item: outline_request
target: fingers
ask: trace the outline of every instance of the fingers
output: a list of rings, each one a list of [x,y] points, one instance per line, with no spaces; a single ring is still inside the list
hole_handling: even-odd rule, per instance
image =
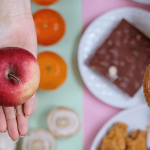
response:
[[[29,118],[33,112],[34,108],[35,98],[35,94],[32,98],[27,101],[24,105],[24,113],[27,118]]]
[[[14,107],[5,107],[3,108],[6,120],[7,125],[7,129],[10,137],[11,137],[13,141],[17,141],[19,138],[20,137],[17,126],[16,115],[14,109]]]
[[[35,95],[23,105],[19,106],[16,107],[16,113],[15,115],[14,107],[3,107],[3,110],[1,106],[0,107],[0,132],[5,132],[7,127],[9,135],[12,139],[13,141],[17,141],[18,140],[20,136],[25,136],[28,131],[28,119],[31,115],[34,109]]]
[[[17,106],[16,109],[16,113],[17,121],[18,129],[20,136],[25,136],[28,131],[28,120],[24,115],[23,110],[23,106],[21,105],[19,106]]]
[[[5,132],[7,127],[6,122],[5,116],[3,110],[1,106],[0,107],[0,133]]]

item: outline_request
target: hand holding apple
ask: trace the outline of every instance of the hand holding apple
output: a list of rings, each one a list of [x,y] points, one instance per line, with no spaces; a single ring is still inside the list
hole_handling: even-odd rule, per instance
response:
[[[31,0],[3,0],[1,1],[0,2],[0,48],[7,47],[19,47],[27,50],[32,53],[36,58],[37,55],[37,40],[36,35],[35,28],[31,12],[30,1]],[[34,104],[35,98],[33,95],[33,97],[23,104],[15,107],[8,107],[0,106],[0,132],[5,132],[7,128],[7,130],[9,135],[12,139],[14,141],[18,140],[20,136],[25,136],[28,131],[28,119],[31,115],[34,109]]]
[[[6,47],[8,48],[4,48],[0,49],[0,105],[5,107],[16,106],[20,105],[24,103],[32,97],[35,93],[37,89],[39,84],[40,74],[39,66],[37,61],[33,54],[28,51],[21,48],[13,47]]]

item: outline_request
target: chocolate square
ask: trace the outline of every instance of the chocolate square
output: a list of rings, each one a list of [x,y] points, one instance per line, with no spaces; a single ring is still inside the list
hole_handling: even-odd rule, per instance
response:
[[[129,95],[132,96],[136,93],[141,86],[143,81],[144,74],[148,65],[150,62],[150,39],[135,27],[125,20],[123,19],[101,46],[90,59],[89,59],[87,64],[94,70],[98,73],[104,76],[119,87],[122,90]]]

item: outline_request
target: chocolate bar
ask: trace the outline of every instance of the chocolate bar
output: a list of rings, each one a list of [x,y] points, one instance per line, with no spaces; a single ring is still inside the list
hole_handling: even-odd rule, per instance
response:
[[[146,36],[139,30],[131,24],[124,19],[119,23],[119,24],[112,32],[110,35],[95,53],[90,58],[87,62],[88,65],[94,70],[98,73],[104,76],[110,81],[119,87],[119,88],[132,97],[138,91],[142,84],[143,80],[144,74],[148,65],[150,62],[150,39]]]

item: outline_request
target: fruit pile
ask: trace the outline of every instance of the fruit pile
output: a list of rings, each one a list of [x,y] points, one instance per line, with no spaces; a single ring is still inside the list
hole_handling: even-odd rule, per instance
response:
[[[39,45],[48,46],[58,43],[61,40],[65,33],[66,29],[66,25],[64,20],[60,14],[56,11],[51,9],[43,9],[39,10],[33,14],[33,18],[35,25],[37,36],[37,41]],[[62,57],[57,54],[53,52],[48,51],[44,51],[46,52],[39,53],[37,58],[39,63],[41,74],[39,88],[37,89],[42,90],[54,90],[61,86],[64,82],[67,76],[67,66],[65,62]],[[32,1],[40,5],[49,5],[54,3],[58,1],[59,0],[34,0]]]
[[[0,73],[1,81],[4,81],[5,84],[1,84],[0,89],[0,106],[10,107],[12,106],[16,106],[20,105],[24,103],[34,95],[37,89],[44,90],[52,90],[56,89],[61,86],[64,82],[67,76],[67,66],[65,62],[62,57],[57,54],[53,52],[46,51],[42,53],[38,54],[38,62],[36,59],[31,53],[24,49],[16,47],[8,47],[0,50],[0,56],[1,64],[4,64]],[[65,33],[66,27],[65,22],[61,15],[57,12],[53,10],[49,9],[43,9],[38,11],[33,14],[33,18],[35,25],[37,37],[38,44],[46,46],[54,44],[61,40]],[[36,4],[47,5],[57,2],[57,0],[33,0]],[[41,72],[41,77],[40,75]],[[39,84],[39,89],[38,87]]]

